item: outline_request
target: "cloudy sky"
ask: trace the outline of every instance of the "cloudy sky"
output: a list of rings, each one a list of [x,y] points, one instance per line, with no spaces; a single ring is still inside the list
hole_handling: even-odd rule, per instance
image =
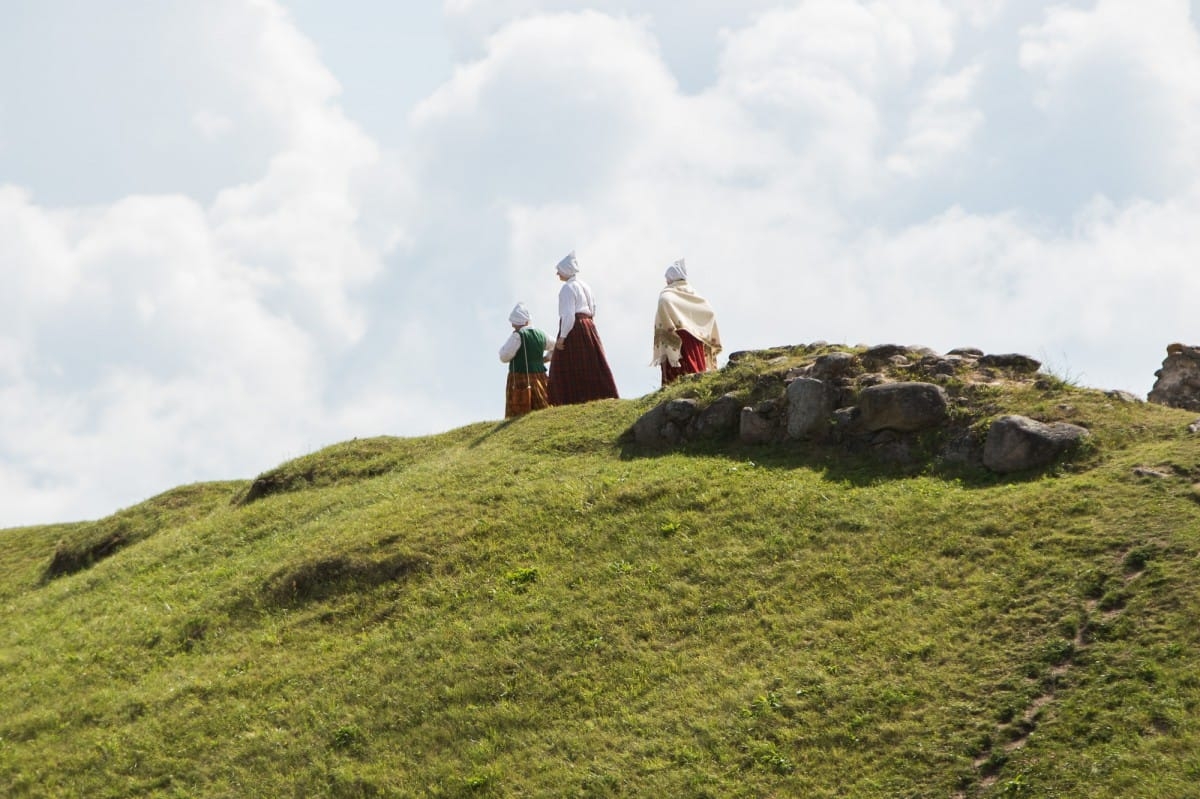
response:
[[[111,0],[0,0],[0,527],[100,517],[182,483],[252,476],[285,460],[351,437],[425,434],[502,416],[504,371],[496,357],[514,301],[525,300],[539,325],[554,330],[557,260],[573,248],[598,298],[597,322],[624,397],[655,390],[650,327],[664,267],[686,256],[693,283],[717,308],[728,351],[802,342],[899,343],[1028,353],[1085,385],[1147,393],[1170,341],[1200,342],[1200,0],[443,0]]]

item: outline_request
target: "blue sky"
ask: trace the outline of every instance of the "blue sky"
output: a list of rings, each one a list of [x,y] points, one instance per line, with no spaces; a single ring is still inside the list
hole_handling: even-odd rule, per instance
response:
[[[512,303],[525,300],[540,325],[553,328],[556,261],[573,248],[600,301],[597,322],[624,397],[657,387],[649,359],[654,302],[665,266],[686,256],[695,286],[715,304],[728,351],[797,342],[898,343],[1024,352],[1085,385],[1147,393],[1170,341],[1198,342],[1200,215],[1200,3],[1183,0],[958,0],[711,0],[685,4],[655,0],[449,0],[414,4],[369,0],[207,0],[203,2],[10,0],[0,6],[0,457],[0,526],[96,518],[183,483],[252,476],[287,459],[353,436],[425,434],[503,415],[503,369],[496,358]]]

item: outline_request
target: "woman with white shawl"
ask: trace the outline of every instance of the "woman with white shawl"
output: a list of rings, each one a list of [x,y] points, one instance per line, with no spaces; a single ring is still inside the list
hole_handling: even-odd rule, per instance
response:
[[[662,385],[666,386],[683,375],[708,371],[716,369],[716,358],[722,349],[714,310],[706,299],[695,292],[688,282],[685,261],[680,259],[667,268],[665,273],[666,287],[660,291],[654,327],[653,356],[650,366],[661,366]]]

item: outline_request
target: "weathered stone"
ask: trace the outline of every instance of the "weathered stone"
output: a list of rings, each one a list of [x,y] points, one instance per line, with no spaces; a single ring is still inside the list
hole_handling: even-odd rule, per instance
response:
[[[1188,431],[1193,434],[1200,433],[1200,420],[1196,420],[1188,426]]]
[[[978,466],[982,464],[982,446],[970,430],[963,430],[948,437],[942,448],[940,455],[943,462],[950,465],[965,466]]]
[[[887,379],[885,375],[877,372],[862,375],[856,379],[855,383],[860,389],[871,386],[886,383]]]
[[[921,360],[920,365],[925,371],[935,375],[955,375],[962,368],[968,367],[973,362],[959,355],[948,355],[946,356],[927,356]]]
[[[899,355],[906,356],[909,351],[908,347],[892,344],[886,344],[870,347],[861,356],[862,363],[869,368],[874,369],[880,366],[888,364],[893,356]]]
[[[812,373],[812,365],[811,364],[801,367],[794,367],[788,370],[784,376],[784,381],[789,382],[802,377],[810,377]]]
[[[662,431],[668,420],[664,404],[657,406],[641,416],[634,424],[632,428],[634,439],[640,446],[655,446],[662,443]]]
[[[836,390],[823,381],[808,378],[799,378],[788,385],[786,394],[787,400],[787,433],[790,438],[799,439],[819,436],[828,428],[837,398]]]
[[[1170,472],[1152,467],[1144,466],[1138,466],[1133,469],[1133,475],[1140,477],[1158,479],[1166,479],[1172,476]]]
[[[742,405],[740,400],[733,394],[726,394],[716,400],[698,414],[693,424],[693,428],[697,437],[706,438],[721,438],[733,435],[737,430]]]
[[[992,354],[984,355],[978,358],[978,365],[987,368],[998,368],[1007,369],[1021,373],[1036,373],[1041,366],[1041,362],[1024,355],[1011,353],[1009,354]]]
[[[967,357],[973,359],[977,359],[983,356],[984,352],[978,348],[968,347],[962,347],[950,350],[947,355]]]
[[[832,423],[835,429],[840,432],[851,432],[855,430],[859,427],[860,412],[857,406],[849,406],[836,409],[832,415]]]
[[[818,357],[813,363],[809,374],[812,378],[827,382],[850,375],[856,369],[858,358],[851,353],[845,352],[833,352]]]
[[[739,439],[742,443],[753,444],[763,444],[777,441],[780,437],[780,427],[773,409],[761,405],[755,408],[746,407],[742,409],[739,428]]]
[[[912,382],[901,382],[868,387],[859,392],[858,403],[862,426],[869,431],[888,429],[904,432],[918,431],[939,425],[946,419],[948,408],[947,396],[941,387],[930,383]]]
[[[1085,428],[1062,422],[1047,424],[1021,416],[1011,415],[1002,417],[993,422],[989,429],[983,455],[983,463],[988,469],[1000,473],[1009,473],[1047,466],[1091,435]]]
[[[1110,390],[1105,392],[1106,396],[1119,402],[1133,404],[1140,404],[1144,402],[1141,398],[1127,391],[1121,390]]]
[[[1175,343],[1168,346],[1168,357],[1163,361],[1162,368],[1155,373],[1157,379],[1148,396],[1149,402],[1192,411],[1200,411],[1200,348],[1187,346]]]
[[[698,413],[698,404],[697,400],[689,398],[682,398],[669,401],[665,405],[665,414],[668,420],[684,426]]]
[[[872,455],[881,461],[906,466],[912,466],[918,462],[911,437],[902,435],[890,430],[884,430],[875,434],[870,440]]]

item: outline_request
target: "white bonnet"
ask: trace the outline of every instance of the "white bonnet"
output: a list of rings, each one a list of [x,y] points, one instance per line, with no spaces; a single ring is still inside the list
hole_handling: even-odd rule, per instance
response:
[[[669,282],[674,282],[680,280],[687,280],[687,273],[684,259],[681,258],[670,265],[665,272],[665,279]]]
[[[561,275],[568,278],[572,277],[580,271],[574,251],[572,251],[559,262],[556,267],[556,271]]]
[[[530,313],[526,306],[521,302],[517,302],[509,316],[509,321],[514,325],[518,325],[522,326],[530,323],[532,318]]]

